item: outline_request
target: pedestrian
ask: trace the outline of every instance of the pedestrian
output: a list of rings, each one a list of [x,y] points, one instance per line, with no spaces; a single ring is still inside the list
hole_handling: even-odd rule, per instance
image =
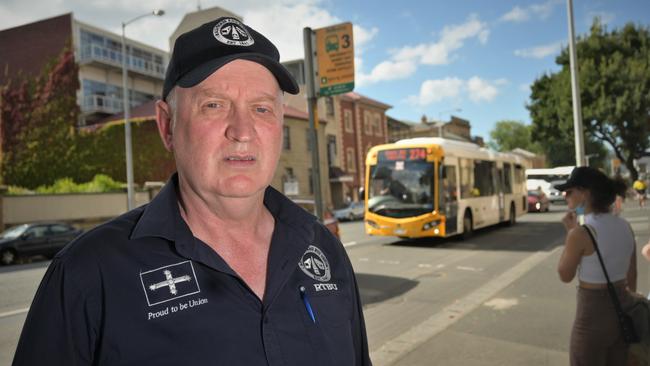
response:
[[[558,190],[564,191],[569,210],[562,220],[567,232],[564,248],[558,266],[558,271],[561,281],[569,283],[578,275],[577,308],[571,335],[570,352],[571,366],[594,365],[606,365],[617,366],[626,364],[628,349],[622,337],[615,308],[607,288],[607,282],[590,236],[585,227],[579,226],[577,216],[584,213],[585,223],[596,238],[598,247],[603,257],[606,268],[623,308],[629,306],[633,300],[630,292],[636,291],[637,274],[636,267],[636,255],[634,234],[628,222],[610,212],[617,192],[617,184],[603,173],[591,167],[579,167],[574,169],[566,183],[557,186]]]
[[[295,94],[300,90],[291,74],[279,63],[279,52],[269,40],[237,19],[225,17],[209,22],[180,36],[175,43],[163,87],[163,100],[156,103],[157,123],[165,147],[173,153],[177,170],[161,192],[149,203],[88,232],[68,246],[53,259],[38,290],[26,320],[14,359],[14,365],[344,365],[370,365],[369,354],[357,283],[343,245],[316,219],[270,186],[282,149],[283,119],[283,92]]]
[[[636,192],[638,201],[639,201],[639,207],[642,207],[641,208],[645,206],[646,196],[646,192],[647,186],[645,182],[640,178],[639,178],[633,183],[633,187]]]
[[[647,244],[642,248],[642,254],[647,261],[650,261],[650,239]]]
[[[619,174],[614,179],[616,194],[613,210],[612,210],[615,215],[620,215],[623,210],[623,205],[625,201],[627,192],[627,185],[623,179]]]

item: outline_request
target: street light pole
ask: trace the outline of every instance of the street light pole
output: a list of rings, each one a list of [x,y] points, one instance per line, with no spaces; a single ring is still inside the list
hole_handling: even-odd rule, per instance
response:
[[[125,124],[125,143],[126,165],[127,189],[127,209],[131,210],[135,208],[134,193],[134,177],[133,168],[132,145],[132,141],[130,119],[130,108],[128,84],[127,67],[128,57],[127,52],[125,30],[127,25],[137,20],[147,16],[163,16],[165,11],[158,9],[151,12],[136,17],[126,22],[122,22],[122,73],[123,95],[123,112]]]
[[[580,91],[578,79],[577,58],[575,42],[573,10],[573,5],[572,0],[567,0],[569,31],[569,47],[570,59],[571,81],[573,101],[574,130],[575,142],[576,166],[585,166],[585,160],[584,137],[582,120]]]

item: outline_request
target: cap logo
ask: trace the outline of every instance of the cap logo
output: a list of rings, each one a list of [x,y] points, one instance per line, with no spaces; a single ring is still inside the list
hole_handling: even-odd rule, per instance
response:
[[[254,40],[245,28],[243,24],[235,19],[227,18],[218,22],[213,29],[213,34],[216,39],[223,44],[237,46],[250,46],[254,44]]]

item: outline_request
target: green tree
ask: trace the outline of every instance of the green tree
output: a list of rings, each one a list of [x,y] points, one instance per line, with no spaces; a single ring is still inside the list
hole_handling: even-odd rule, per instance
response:
[[[3,89],[3,102],[2,115],[4,140],[3,145],[2,167],[4,183],[31,188],[52,183],[58,178],[70,176],[77,170],[76,135],[75,125],[79,115],[79,108],[76,101],[76,92],[79,88],[78,67],[74,61],[73,51],[65,49],[59,57],[48,64],[38,77],[22,80],[17,88],[13,88],[11,82]]]
[[[532,140],[532,126],[526,125],[522,122],[509,120],[497,121],[493,130],[490,131],[490,137],[495,148],[500,151],[510,151],[519,148],[527,150],[536,153],[541,153],[542,151],[541,147]]]
[[[608,145],[614,153],[626,166],[635,180],[639,175],[632,161],[642,156],[650,144],[650,31],[646,28],[629,23],[620,29],[609,32],[596,18],[588,35],[577,40],[578,67],[584,129],[586,133],[586,154],[602,153],[603,149],[594,143],[601,142]],[[543,75],[532,84],[531,102],[528,106],[533,122],[533,139],[540,142],[549,157],[553,158],[564,152],[568,153],[573,145],[573,121],[569,53],[566,47],[556,59],[556,63],[562,67],[560,71]]]

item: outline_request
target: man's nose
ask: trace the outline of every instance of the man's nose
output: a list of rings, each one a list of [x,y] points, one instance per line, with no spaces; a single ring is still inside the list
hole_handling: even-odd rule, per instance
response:
[[[226,131],[226,137],[231,140],[239,142],[247,142],[252,140],[255,135],[254,123],[251,117],[241,109],[235,108],[228,121],[228,125]]]

